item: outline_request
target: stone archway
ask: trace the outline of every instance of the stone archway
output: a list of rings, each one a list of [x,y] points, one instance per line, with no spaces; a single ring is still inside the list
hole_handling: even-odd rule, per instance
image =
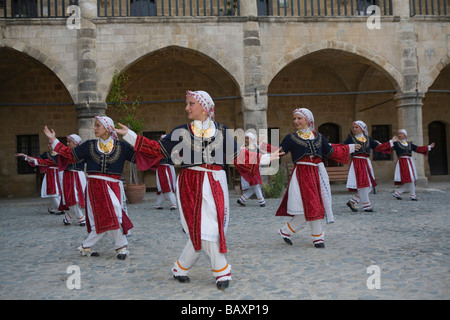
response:
[[[0,197],[6,197],[16,195],[27,196],[36,195],[41,188],[37,183],[36,173],[24,172],[19,169],[18,161],[13,155],[17,152],[25,153],[36,156],[48,150],[47,145],[48,141],[42,131],[44,125],[48,125],[56,131],[58,137],[64,137],[70,134],[78,132],[76,112],[71,94],[58,76],[49,68],[41,62],[27,54],[7,47],[1,47],[0,52],[0,110],[0,126],[3,130],[0,146],[3,155],[0,176]],[[25,145],[20,141],[27,141]]]
[[[29,45],[18,40],[5,39],[4,42],[5,46],[0,48],[1,49],[9,50],[19,52],[34,59],[39,62],[50,70],[63,84],[67,90],[70,94],[73,101],[76,102],[78,90],[77,73],[75,69],[71,74],[70,70],[63,66],[59,63],[51,58],[45,53]]]
[[[270,83],[277,74],[289,64],[305,56],[325,50],[335,50],[338,54],[341,52],[351,54],[358,59],[366,60],[370,65],[384,73],[392,84],[396,91],[400,91],[404,82],[402,73],[390,63],[384,57],[377,53],[368,49],[365,49],[349,43],[331,40],[325,40],[310,44],[300,47],[286,54],[277,61],[273,63],[267,68],[267,72],[265,78],[265,83]]]
[[[427,165],[425,169],[432,175],[447,175],[450,164],[450,133],[448,129],[448,125],[450,121],[449,107],[450,103],[450,59],[441,59],[441,64],[439,66],[439,74],[433,79],[433,83],[428,87],[423,102],[423,116],[424,142],[436,142],[436,147],[430,153],[428,161],[424,161]]]
[[[394,93],[399,86],[394,78],[372,61],[351,51],[333,48],[316,50],[304,55],[298,54],[298,58],[285,65],[271,80],[268,91],[268,100],[267,121],[269,127],[280,127],[280,138],[293,131],[292,112],[295,108],[304,107],[309,108],[314,114],[316,129],[324,123],[333,123],[339,126],[341,133],[341,142],[345,140],[350,132],[351,125],[354,120],[364,120],[368,126],[370,134],[373,125],[384,125],[389,128],[397,126],[396,107],[394,99]],[[388,164],[373,162],[374,168],[380,174],[376,177],[390,179],[394,164],[391,160]]]
[[[169,48],[173,48],[182,51],[192,51],[196,52],[204,59],[209,59],[222,68],[236,84],[241,92],[244,85],[244,77],[242,69],[237,63],[225,55],[219,53],[215,47],[203,41],[198,40],[194,40],[189,43],[189,46],[185,46],[173,43],[169,43],[153,42],[149,45],[145,45],[137,46],[133,49],[128,51],[117,59],[113,64],[100,72],[98,85],[99,91],[99,95],[105,100],[110,87],[110,82],[115,70],[122,72],[126,70],[131,66],[155,52]]]
[[[232,128],[237,127],[242,127],[242,118],[239,114],[241,109],[241,103],[239,86],[229,72],[214,60],[195,50],[174,46],[170,46],[149,53],[123,68],[121,72],[130,77],[125,89],[130,101],[134,101],[138,97],[140,97],[142,111],[140,111],[146,122],[145,130],[150,129],[160,131],[166,131],[186,121],[184,110],[184,99],[186,90],[203,90],[208,92],[216,102],[216,120]],[[159,120],[165,115],[164,121]],[[108,109],[108,113],[114,111]]]

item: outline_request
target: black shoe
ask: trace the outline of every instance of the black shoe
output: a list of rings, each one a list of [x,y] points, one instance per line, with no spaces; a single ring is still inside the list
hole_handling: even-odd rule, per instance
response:
[[[392,195],[395,199],[400,200],[402,200],[402,198],[394,193]]]
[[[80,228],[81,227],[83,227],[87,224],[83,223],[79,223]]]
[[[247,205],[239,199],[237,201],[238,204],[244,207]]]
[[[324,243],[318,243],[313,245],[317,248],[325,248],[325,247]]]
[[[175,276],[174,274],[174,279],[176,279],[181,283],[188,283],[190,282],[190,278],[187,276]]]
[[[217,288],[222,290],[228,288],[229,284],[229,280],[226,280],[222,281],[217,281],[216,284]]]
[[[281,232],[281,228],[278,232],[279,234],[286,243],[290,245],[294,245],[293,244],[289,237],[284,236]]]
[[[155,207],[155,209],[159,210],[163,210],[165,208],[161,207]]]
[[[358,212],[358,210],[354,207],[354,203],[350,201],[348,201],[346,205],[350,208],[352,212]]]
[[[374,212],[374,210],[372,209],[364,209],[363,212]]]
[[[129,252],[126,247],[122,247],[122,248],[116,250],[116,255],[117,259],[121,260],[125,260],[127,256],[129,253]]]
[[[97,257],[101,255],[97,252],[92,250],[92,248],[84,248],[81,246],[77,248],[79,249],[82,256],[88,256],[88,257],[92,256]]]
[[[170,210],[172,211],[177,209],[177,207],[171,207]]]
[[[265,204],[260,204],[260,207],[265,207]]]
[[[410,201],[417,201],[417,198],[411,198]]]
[[[70,226],[71,224],[72,223],[68,222],[64,217],[63,222],[65,226]]]

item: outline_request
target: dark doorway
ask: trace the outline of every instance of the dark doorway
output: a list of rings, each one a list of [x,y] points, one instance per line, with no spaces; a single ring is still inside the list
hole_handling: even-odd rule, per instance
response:
[[[331,123],[325,123],[321,125],[320,125],[318,130],[321,134],[325,136],[329,143],[340,143],[341,139],[340,138],[339,127],[337,124]],[[325,166],[332,167],[336,167],[340,165],[335,161],[330,159],[323,159]]]
[[[439,121],[433,121],[428,125],[428,129],[429,143],[435,142],[435,146],[429,154],[428,159],[430,170],[430,175],[447,175],[448,171],[447,146],[446,129],[446,125]]]

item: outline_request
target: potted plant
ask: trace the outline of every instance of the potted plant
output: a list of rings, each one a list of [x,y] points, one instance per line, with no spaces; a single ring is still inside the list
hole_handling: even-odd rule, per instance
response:
[[[276,174],[269,177],[269,181],[267,183],[263,183],[262,187],[264,194],[265,198],[278,198],[283,195],[284,190],[287,186],[288,178],[286,172],[280,167]]]
[[[119,122],[125,125],[136,133],[140,133],[144,127],[144,119],[136,117],[136,113],[140,104],[140,96],[133,102],[128,102],[128,97],[123,87],[129,78],[127,75],[120,73],[116,70],[114,73],[112,80],[112,85],[110,91],[106,100],[107,104],[112,105],[119,117]],[[137,165],[130,162],[130,176],[129,183],[126,184],[125,191],[129,203],[137,203],[142,202],[146,189],[145,184],[139,183]]]

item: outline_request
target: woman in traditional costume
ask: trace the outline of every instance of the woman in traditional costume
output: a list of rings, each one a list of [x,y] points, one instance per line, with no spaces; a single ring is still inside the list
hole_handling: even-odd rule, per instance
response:
[[[34,167],[38,166],[40,171],[44,173],[44,176],[41,187],[41,198],[48,198],[50,202],[48,208],[48,212],[51,214],[65,214],[65,211],[57,211],[61,201],[62,190],[61,189],[60,176],[58,168],[58,159],[57,154],[52,149],[52,145],[49,141],[48,145],[49,151],[43,153],[36,158],[22,153],[16,153],[15,157],[24,157],[24,160],[28,162],[30,166]]]
[[[248,158],[248,151],[240,150],[231,134],[227,131],[227,127],[214,121],[214,102],[208,93],[204,91],[187,91],[185,109],[188,119],[192,122],[175,127],[169,134],[159,141],[151,140],[137,135],[126,127],[120,124],[123,129],[115,129],[119,134],[123,135],[125,140],[134,146],[138,168],[142,170],[146,170],[155,157],[171,158],[175,164],[179,164],[181,169],[177,181],[176,193],[183,231],[188,234],[189,238],[178,260],[173,264],[172,271],[174,278],[181,282],[190,282],[189,271],[200,258],[202,249],[206,252],[210,259],[211,266],[217,287],[221,289],[227,288],[231,279],[231,266],[226,260],[227,247],[225,235],[229,224],[229,202],[227,181],[224,169],[225,164],[234,163],[238,171],[243,175],[253,176],[259,165],[262,155],[253,154],[249,162],[254,164],[245,164],[246,152]],[[151,157],[147,164],[146,156]],[[266,159],[270,162],[270,154]]]
[[[417,198],[415,192],[415,182],[417,179],[417,174],[414,160],[411,155],[413,151],[427,156],[429,151],[435,146],[434,142],[427,146],[418,146],[406,140],[407,138],[407,131],[404,129],[400,129],[395,137],[389,141],[391,148],[396,152],[398,159],[395,169],[394,178],[394,185],[400,185],[400,187],[392,193],[393,197],[401,201],[401,194],[408,190],[410,200],[417,201]]]
[[[67,212],[66,213],[62,223],[67,226],[71,224],[72,219],[76,218],[79,226],[85,226],[85,199],[86,177],[84,172],[85,162],[81,161],[76,163],[69,163],[64,157],[58,156],[58,167],[62,176],[61,181],[62,195],[59,210]],[[67,146],[72,149],[81,144],[82,142],[81,137],[75,134],[67,135]],[[73,211],[72,216],[71,211]]]
[[[337,144],[329,144],[326,138],[315,130],[313,113],[308,108],[298,108],[293,111],[293,120],[297,131],[286,135],[280,145],[282,151],[286,153],[290,152],[295,165],[286,192],[275,216],[292,216],[291,220],[284,225],[278,232],[285,242],[292,246],[291,237],[297,232],[308,222],[310,226],[313,245],[317,248],[324,248],[324,234],[321,221],[325,217],[328,223],[334,223],[331,200],[331,193],[328,176],[323,161],[324,156],[340,163],[348,163],[350,152],[354,152],[359,146],[354,144],[347,145]]]
[[[259,168],[255,173],[255,176],[251,177],[251,179],[247,181],[244,176],[241,176],[241,188],[243,191],[243,193],[237,201],[238,204],[242,206],[246,206],[246,202],[254,193],[260,206],[261,207],[265,207],[265,200],[262,191],[262,181]],[[253,133],[249,132],[245,134],[245,145],[242,147],[252,152],[261,153],[257,145],[257,138]]]
[[[358,120],[353,122],[352,127],[353,135],[350,136],[342,143],[347,144],[357,144],[361,145],[361,148],[351,154],[352,158],[348,174],[346,187],[352,192],[358,192],[346,203],[352,212],[358,212],[357,205],[361,204],[364,212],[374,212],[370,202],[369,195],[373,188],[377,186],[373,169],[370,158],[371,148],[378,152],[389,152],[384,145],[370,137],[368,133],[367,126],[363,121]]]
[[[79,248],[83,256],[99,256],[98,252],[93,251],[92,247],[107,233],[113,238],[117,259],[124,260],[129,253],[127,249],[128,242],[126,236],[128,232],[133,226],[127,214],[125,196],[120,178],[122,174],[125,161],[135,162],[135,154],[132,146],[125,142],[119,141],[111,118],[104,116],[95,116],[94,133],[98,139],[88,140],[72,149],[59,142],[54,131],[48,129],[46,125],[44,131],[53,144],[53,149],[70,163],[78,162],[84,160],[86,164],[86,171],[88,175],[87,185],[85,193],[86,199],[86,215],[88,235]]]
[[[155,205],[154,205],[156,209],[163,209],[163,204],[165,200],[168,200],[170,204],[170,210],[177,210],[177,202],[175,194],[176,190],[176,183],[175,178],[176,178],[174,165],[171,160],[166,158],[162,158],[159,162],[156,170],[157,198]],[[164,134],[161,138],[165,138]]]

